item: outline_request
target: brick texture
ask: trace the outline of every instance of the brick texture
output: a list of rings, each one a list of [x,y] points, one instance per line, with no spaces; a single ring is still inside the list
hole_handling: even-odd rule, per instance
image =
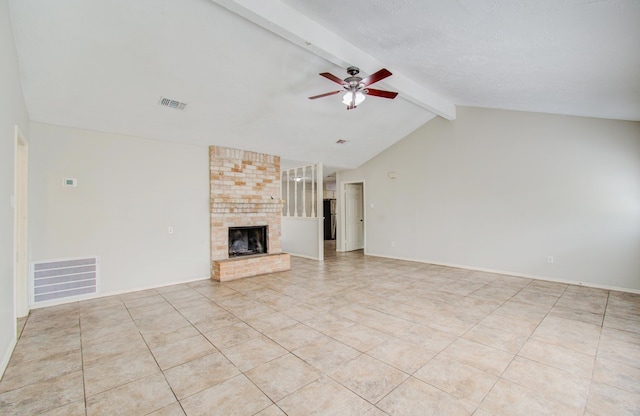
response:
[[[212,279],[219,281],[226,281],[263,274],[290,270],[290,255],[286,253],[280,253],[278,254],[273,254],[249,256],[223,260],[213,262],[212,271]]]
[[[284,202],[280,198],[280,158],[276,156],[215,146],[209,147],[210,172],[211,253],[211,275],[213,279],[223,281],[277,271],[290,270],[289,255],[273,256],[281,253],[281,213]],[[268,227],[268,255],[260,255],[228,259],[228,228],[243,226],[264,226]]]

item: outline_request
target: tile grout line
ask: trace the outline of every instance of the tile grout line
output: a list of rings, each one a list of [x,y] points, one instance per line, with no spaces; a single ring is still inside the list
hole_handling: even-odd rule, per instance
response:
[[[85,416],[88,416],[88,399],[86,389],[85,377],[84,354],[84,345],[82,339],[82,314],[81,309],[79,304],[78,307],[78,316],[79,334],[81,362],[82,380],[83,389],[84,405],[84,410]]]
[[[175,392],[173,388],[166,377],[164,370],[162,370],[146,339],[142,333],[131,313],[131,312],[125,301],[120,297],[122,302],[137,330],[139,334],[146,346],[150,355],[152,356],[166,383],[182,411],[186,414],[181,402],[179,401]],[[163,299],[173,306],[162,294],[158,293]],[[155,409],[148,413],[152,413],[161,409],[161,408]],[[132,381],[133,382],[146,378],[146,376],[139,379]]]

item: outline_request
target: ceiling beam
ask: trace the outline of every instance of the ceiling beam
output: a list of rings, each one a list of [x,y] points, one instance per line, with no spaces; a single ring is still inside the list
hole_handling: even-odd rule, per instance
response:
[[[279,1],[259,0],[210,0],[215,3],[307,50],[339,66],[344,67],[355,65],[375,71],[385,66],[383,63],[339,37],[333,32],[292,8]],[[392,77],[385,79],[385,84],[400,92],[401,96],[411,102],[427,110],[448,120],[456,119],[456,106],[451,101],[428,89],[400,73],[394,72]]]

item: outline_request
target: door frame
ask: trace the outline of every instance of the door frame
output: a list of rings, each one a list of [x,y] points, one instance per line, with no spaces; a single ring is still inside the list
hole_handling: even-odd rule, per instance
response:
[[[340,247],[340,251],[345,252],[346,250],[346,207],[346,186],[352,184],[362,184],[362,200],[363,222],[363,250],[366,255],[367,230],[366,209],[366,184],[364,179],[360,180],[346,181],[340,183],[340,200],[341,200],[339,209],[340,211],[338,225],[341,225],[339,232],[341,237]]]
[[[15,128],[14,157],[14,193],[12,201],[14,210],[14,246],[13,259],[14,285],[14,310],[15,318],[27,316],[29,312],[30,289],[29,284],[28,241],[28,173],[29,151],[28,142],[16,124]]]

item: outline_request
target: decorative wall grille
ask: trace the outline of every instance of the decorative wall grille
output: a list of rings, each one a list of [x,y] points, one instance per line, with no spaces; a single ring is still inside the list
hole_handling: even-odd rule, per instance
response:
[[[36,303],[87,294],[93,293],[97,293],[99,280],[99,259],[96,257],[88,258],[56,260],[37,262],[32,263],[30,268],[32,294],[32,303]]]

